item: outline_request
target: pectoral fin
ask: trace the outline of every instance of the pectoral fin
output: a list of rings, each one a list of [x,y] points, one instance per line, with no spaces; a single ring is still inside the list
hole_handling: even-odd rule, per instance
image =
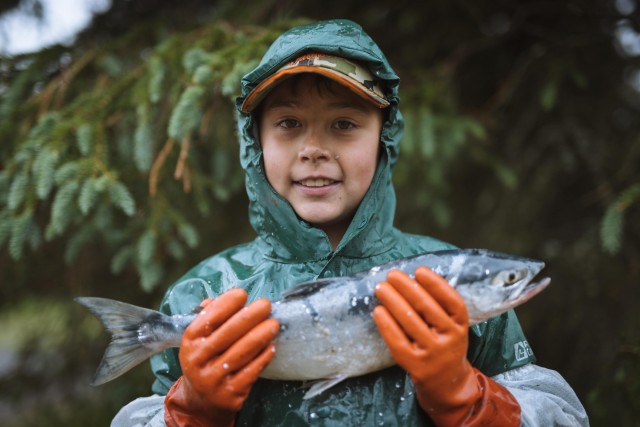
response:
[[[341,382],[348,377],[344,375],[338,375],[333,377],[326,379],[315,381],[304,396],[303,399],[307,400],[312,398],[318,395],[332,387]]]

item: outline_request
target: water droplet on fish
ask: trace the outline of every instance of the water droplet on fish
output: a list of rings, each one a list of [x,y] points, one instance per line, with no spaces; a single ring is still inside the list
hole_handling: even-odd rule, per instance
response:
[[[400,398],[400,401],[404,401],[405,399],[402,395]]]
[[[225,363],[222,365],[223,369],[227,370],[225,369],[229,369],[229,365],[226,363]]]
[[[369,303],[369,296],[365,296],[364,298],[364,302],[367,306]]]
[[[398,382],[396,382],[395,385],[396,388],[400,388],[401,386],[402,385]]]
[[[319,416],[314,412],[313,411],[310,415],[310,418],[313,419],[317,418]]]

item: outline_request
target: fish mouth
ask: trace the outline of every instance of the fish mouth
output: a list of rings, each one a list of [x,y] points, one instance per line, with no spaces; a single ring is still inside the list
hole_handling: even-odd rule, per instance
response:
[[[535,282],[530,282],[526,284],[515,298],[511,300],[510,304],[511,308],[522,304],[537,295],[545,289],[550,284],[551,280],[549,277],[547,277]]]

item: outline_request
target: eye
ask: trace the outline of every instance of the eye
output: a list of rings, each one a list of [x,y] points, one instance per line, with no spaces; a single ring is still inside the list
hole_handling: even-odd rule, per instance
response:
[[[291,128],[295,128],[300,126],[300,122],[294,119],[283,119],[277,123],[277,126],[280,127],[287,129]]]
[[[339,120],[334,124],[334,128],[341,130],[347,130],[355,127],[355,124],[350,121],[346,120]]]
[[[495,275],[491,281],[492,285],[498,285],[496,286],[506,287],[515,284],[525,276],[525,274],[523,271],[515,270],[510,270],[508,271],[502,271]]]
[[[504,280],[504,285],[502,286],[507,286],[512,285],[519,281],[524,275],[521,271],[515,270],[511,270],[513,271],[507,271],[503,272],[502,277],[503,282]]]

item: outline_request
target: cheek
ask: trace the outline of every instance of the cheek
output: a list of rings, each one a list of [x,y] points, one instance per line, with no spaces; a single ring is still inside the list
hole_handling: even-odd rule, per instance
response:
[[[268,181],[273,185],[273,182],[276,178],[275,173],[277,169],[274,159],[275,157],[268,151],[263,151],[263,157],[264,171]]]
[[[277,190],[284,176],[283,172],[285,171],[286,157],[286,153],[279,148],[277,144],[272,144],[267,142],[263,144],[263,163],[266,177],[270,184]]]
[[[371,183],[377,167],[378,159],[378,151],[375,146],[370,149],[372,150],[358,151],[353,158],[352,166],[355,174],[357,175],[360,186],[363,187],[368,188]]]

